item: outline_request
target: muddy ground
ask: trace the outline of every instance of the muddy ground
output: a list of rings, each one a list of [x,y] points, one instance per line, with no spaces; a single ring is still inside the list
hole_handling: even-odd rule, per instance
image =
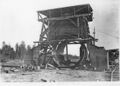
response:
[[[9,82],[63,82],[78,81],[110,81],[110,73],[103,72],[91,71],[81,70],[77,70],[65,69],[59,70],[51,69],[53,70],[47,69],[45,70],[41,69],[41,70],[34,72],[36,71],[32,72],[24,72],[8,73],[1,73],[1,75],[2,81]]]

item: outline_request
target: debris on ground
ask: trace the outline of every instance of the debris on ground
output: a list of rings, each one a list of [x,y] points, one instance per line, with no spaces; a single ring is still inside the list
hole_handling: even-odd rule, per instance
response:
[[[40,80],[43,82],[47,82],[47,80],[43,79]]]

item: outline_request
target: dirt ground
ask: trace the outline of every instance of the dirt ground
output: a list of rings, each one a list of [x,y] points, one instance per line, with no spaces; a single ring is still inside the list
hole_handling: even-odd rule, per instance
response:
[[[1,75],[2,81],[9,82],[62,82],[77,81],[109,81],[110,79],[110,75],[109,73],[101,72],[94,71],[78,70],[65,69],[61,70],[54,70],[56,69],[52,70],[49,69],[43,70],[42,69],[36,72],[24,72],[8,73],[1,73]]]

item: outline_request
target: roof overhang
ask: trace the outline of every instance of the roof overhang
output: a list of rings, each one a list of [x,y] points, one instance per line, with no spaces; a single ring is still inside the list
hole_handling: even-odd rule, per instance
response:
[[[72,18],[76,17],[85,16],[86,17],[88,21],[92,21],[92,16],[93,12],[92,14],[93,9],[91,8],[90,4],[86,4],[82,5],[79,5],[66,7],[51,9],[46,10],[38,11],[37,10],[38,14],[41,14],[47,17],[48,18],[56,18],[67,17]]]

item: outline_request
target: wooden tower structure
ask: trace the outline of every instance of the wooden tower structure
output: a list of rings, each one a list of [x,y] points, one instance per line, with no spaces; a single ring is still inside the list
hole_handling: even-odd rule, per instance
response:
[[[81,44],[80,52],[81,56],[79,56],[83,59],[82,57],[85,57],[81,54],[85,53],[86,49],[85,44],[89,43],[93,43],[96,39],[90,35],[89,27],[88,22],[91,22],[93,19],[93,11],[90,5],[89,4],[85,4],[83,5],[79,5],[66,7],[51,9],[39,11],[37,11],[38,17],[38,22],[39,20],[42,24],[42,27],[40,36],[39,41],[33,42],[38,44],[37,47],[40,51],[44,52],[44,59],[43,64],[46,64],[46,56],[48,53],[52,53],[54,52],[58,55],[62,53],[63,53],[64,48],[66,47],[66,51],[68,52],[67,44]],[[68,58],[66,54],[66,56],[67,60]],[[80,62],[81,58],[80,60],[77,62]],[[65,53],[67,54],[69,53]]]

